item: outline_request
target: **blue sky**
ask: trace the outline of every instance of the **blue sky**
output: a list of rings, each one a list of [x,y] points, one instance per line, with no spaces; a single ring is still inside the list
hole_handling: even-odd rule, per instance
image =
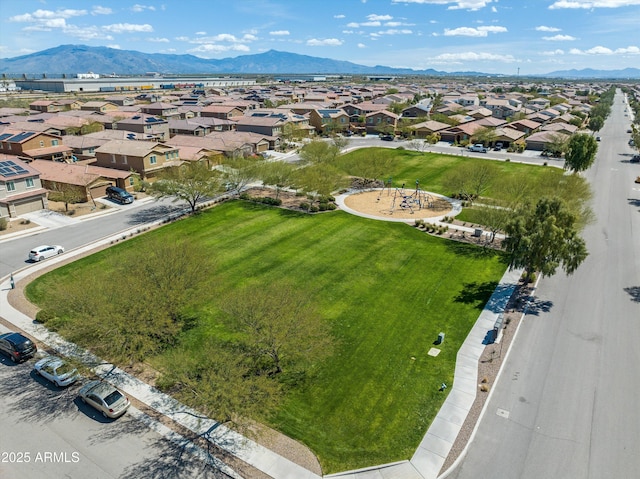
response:
[[[558,70],[591,68],[609,70],[630,67],[640,68],[640,0],[189,0],[139,3],[117,0],[0,0],[0,57],[5,58],[27,54],[64,44],[85,44],[154,53],[191,54],[205,58],[222,58],[259,53],[272,49],[363,64],[447,71],[475,71],[521,75],[546,73]]]

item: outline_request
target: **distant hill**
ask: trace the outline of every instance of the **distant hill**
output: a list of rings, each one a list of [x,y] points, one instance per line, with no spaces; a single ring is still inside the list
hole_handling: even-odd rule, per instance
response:
[[[10,58],[0,59],[0,72],[15,75],[51,75],[62,74],[73,75],[79,73],[94,72],[99,74],[138,75],[148,72],[157,72],[163,74],[333,74],[360,75],[404,75],[501,77],[505,75],[494,75],[478,72],[443,72],[432,69],[420,70],[382,66],[366,66],[349,62],[271,50],[263,53],[222,59],[204,59],[192,55],[150,54],[135,51],[82,45],[62,45],[57,47],[27,55]],[[640,70],[631,68],[623,70],[610,71],[588,70],[572,70],[564,72],[555,72],[540,76],[558,78],[640,78]]]
[[[581,79],[640,79],[640,69],[636,68],[627,68],[620,70],[596,70],[588,68],[589,69],[576,70],[576,69],[561,71],[556,71],[546,74],[545,77],[552,78]]]

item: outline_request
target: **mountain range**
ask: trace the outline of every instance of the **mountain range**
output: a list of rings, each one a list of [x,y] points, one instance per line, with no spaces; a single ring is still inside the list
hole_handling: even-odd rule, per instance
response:
[[[255,75],[310,74],[381,75],[465,76],[500,77],[505,76],[472,71],[445,72],[432,69],[420,70],[382,66],[367,66],[349,62],[271,50],[263,53],[220,59],[206,59],[186,54],[179,55],[154,53],[150,54],[136,51],[81,45],[63,45],[24,56],[0,59],[0,73],[12,76],[19,75],[55,75],[66,74],[71,77],[78,73],[93,72],[101,74],[136,75],[152,72],[169,75],[190,74],[251,74]],[[640,79],[640,68],[626,68],[621,70],[596,70],[592,69],[557,71],[535,77],[578,79]]]

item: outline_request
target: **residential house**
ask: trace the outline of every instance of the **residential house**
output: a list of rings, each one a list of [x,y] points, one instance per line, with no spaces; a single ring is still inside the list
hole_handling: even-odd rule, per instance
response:
[[[53,162],[42,160],[35,160],[30,165],[40,172],[40,176],[43,187],[52,192],[64,190],[75,190],[84,203],[106,195],[106,188],[111,185],[117,186],[132,192],[136,174],[128,170],[120,170],[90,165],[73,164]]]
[[[118,106],[114,103],[107,101],[89,101],[82,104],[80,109],[84,111],[89,111],[105,113],[109,112],[113,112],[118,110]]]
[[[151,179],[161,170],[181,164],[178,149],[167,144],[153,141],[111,140],[95,150],[96,160],[95,165],[129,171],[133,170],[139,174],[142,179]]]
[[[527,149],[537,151],[541,151],[545,150],[550,143],[554,143],[559,140],[567,140],[570,136],[560,132],[550,131],[540,131],[528,136],[525,140]]]
[[[504,127],[509,128],[515,129],[519,131],[523,132],[528,135],[536,131],[541,127],[540,123],[531,120],[525,119],[514,121],[504,125]]]
[[[53,100],[37,100],[29,104],[29,109],[40,112],[51,113],[62,111],[62,108],[57,101]]]
[[[430,113],[431,109],[431,101],[422,101],[414,105],[408,107],[402,110],[401,115],[402,118],[415,118],[428,117]]]
[[[382,111],[372,112],[365,115],[365,124],[367,133],[372,133],[372,134],[384,132],[394,134],[397,127],[399,116],[396,114],[387,110],[380,110]]]
[[[282,134],[284,126],[287,122],[284,115],[266,115],[264,116],[243,116],[235,119],[237,132],[251,132],[272,137],[280,136]]]
[[[168,121],[159,117],[139,114],[130,117],[117,121],[117,129],[122,129],[135,132],[140,133],[152,138],[156,141],[164,141],[170,137]]]
[[[494,135],[495,133],[493,144],[492,146],[499,142],[502,143],[503,148],[507,148],[519,140],[523,139],[526,135],[525,133],[516,129],[507,127],[499,127],[494,130]]]
[[[105,102],[106,101],[113,103],[121,107],[124,106],[132,106],[136,104],[136,101],[134,97],[126,95],[113,95],[105,98]]]
[[[164,118],[178,117],[180,114],[178,108],[178,106],[170,103],[157,102],[146,105],[142,105],[139,110],[143,113],[150,115],[160,116]]]
[[[249,143],[243,143],[241,138],[224,136],[217,135],[217,136],[196,137],[188,135],[177,135],[172,137],[167,143],[180,149],[184,147],[191,148],[197,148],[206,149],[212,151],[219,151],[223,154],[228,157],[249,156],[255,153],[255,147]]]
[[[7,128],[0,133],[0,152],[5,154],[19,156],[28,160],[39,159],[43,159],[67,162],[72,160],[72,149],[62,143],[61,137],[54,135],[29,131],[15,130]]]
[[[24,161],[12,156],[0,154],[0,217],[7,218],[15,218],[27,213],[38,211],[47,207],[47,191],[42,186],[39,172]]]
[[[412,131],[412,136],[416,138],[425,138],[434,133],[450,128],[449,124],[433,120],[429,120],[410,126],[410,130]]]
[[[216,104],[212,104],[205,107],[203,107],[200,113],[202,117],[212,117],[226,120],[235,119],[236,117],[240,117],[244,115],[244,110],[238,107],[232,105]]]
[[[210,127],[196,120],[182,119],[169,119],[168,121],[170,136],[172,137],[176,135],[188,135],[204,137],[211,132]]]
[[[73,156],[80,162],[84,162],[84,160],[95,160],[95,150],[110,140],[101,138],[93,137],[89,135],[67,135],[62,138],[62,142],[67,146],[72,148]]]
[[[577,126],[562,122],[554,122],[546,124],[540,127],[540,131],[549,131],[558,132],[570,136],[577,132],[578,128]]]
[[[349,129],[350,121],[349,115],[342,109],[314,109],[309,112],[309,124],[313,126],[318,133],[341,132]]]

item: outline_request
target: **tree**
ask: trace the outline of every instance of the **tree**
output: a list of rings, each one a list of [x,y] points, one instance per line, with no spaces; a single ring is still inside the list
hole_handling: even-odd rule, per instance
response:
[[[449,171],[443,179],[443,183],[446,188],[450,189],[454,195],[470,202],[472,202],[483,194],[490,186],[497,174],[497,167],[493,164],[487,161],[465,162],[459,167]]]
[[[594,162],[598,146],[596,141],[592,136],[585,133],[580,133],[573,135],[569,141],[565,155],[565,169],[572,170],[573,172],[577,172],[587,170]]]
[[[546,149],[554,156],[561,157],[563,153],[567,150],[569,137],[567,135],[560,133],[555,133],[550,135],[550,138],[546,145]]]
[[[225,299],[221,307],[228,316],[227,320],[231,328],[241,333],[239,340],[246,354],[250,357],[256,375],[278,375],[284,372],[299,374],[330,355],[332,341],[328,323],[317,313],[312,297],[291,284],[280,283],[266,286],[249,286],[235,292]]]
[[[204,162],[190,162],[175,168],[170,169],[160,173],[156,182],[146,185],[146,191],[150,194],[158,198],[167,197],[175,197],[174,201],[183,200],[189,204],[192,212],[194,212],[198,203],[201,199],[214,196],[221,191],[220,172],[213,170]]]
[[[319,140],[313,140],[304,146],[301,150],[299,156],[304,161],[311,164],[334,164],[340,152],[340,148],[335,143]]]
[[[295,166],[290,163],[288,163],[281,161],[275,161],[271,162],[265,162],[262,166],[260,175],[264,184],[267,185],[275,186],[276,190],[276,199],[278,199],[280,190],[284,188],[292,185],[295,175]]]
[[[632,127],[631,139],[633,144],[633,148],[640,152],[640,129],[637,125],[633,124]]]
[[[80,203],[86,201],[86,194],[85,196],[77,186],[64,183],[53,182],[49,186],[49,200],[53,201],[62,202],[65,204],[65,211],[69,212],[69,204]]]
[[[604,118],[600,116],[592,116],[589,121],[588,127],[591,131],[596,132],[600,131],[600,130],[604,125]]]
[[[490,244],[494,242],[496,234],[500,231],[504,231],[513,213],[511,209],[503,204],[490,200],[486,200],[482,206],[476,208],[478,214],[477,221],[485,227],[491,234],[489,241]]]
[[[227,189],[233,190],[234,192],[239,193],[251,183],[260,179],[260,171],[264,162],[262,159],[249,158],[242,156],[224,158],[222,165],[219,167],[222,172],[222,182],[227,184]]]
[[[350,157],[348,162],[341,162],[341,167],[351,175],[362,178],[366,180],[376,180],[384,178],[390,174],[393,170],[394,158],[385,151],[381,151],[377,149],[371,149],[367,157],[357,155]],[[365,181],[365,186],[369,181]]]
[[[510,257],[510,268],[524,268],[528,278],[532,277],[533,273],[539,272],[544,276],[554,275],[558,267],[562,267],[566,274],[572,274],[584,260],[588,254],[584,240],[579,236],[576,227],[576,218],[558,198],[541,198],[534,208],[523,207],[516,211],[506,226],[505,231],[507,236],[503,244]]]
[[[60,287],[53,285],[51,306],[46,306],[59,318],[77,318],[73,321],[61,320],[48,325],[60,330],[71,340],[91,349],[97,355],[119,363],[133,363],[143,361],[175,343],[181,331],[190,325],[191,320],[185,313],[188,303],[211,285],[209,279],[214,266],[212,259],[200,248],[185,240],[179,240],[169,243],[153,237],[142,236],[135,240],[147,242],[145,258],[137,263],[137,269],[131,267],[133,260],[126,249],[110,253],[108,267],[112,277],[108,280],[98,279],[80,284],[71,283]]]
[[[496,138],[496,133],[494,129],[486,127],[481,127],[472,134],[471,139],[471,143],[481,143],[488,146],[494,142]]]

